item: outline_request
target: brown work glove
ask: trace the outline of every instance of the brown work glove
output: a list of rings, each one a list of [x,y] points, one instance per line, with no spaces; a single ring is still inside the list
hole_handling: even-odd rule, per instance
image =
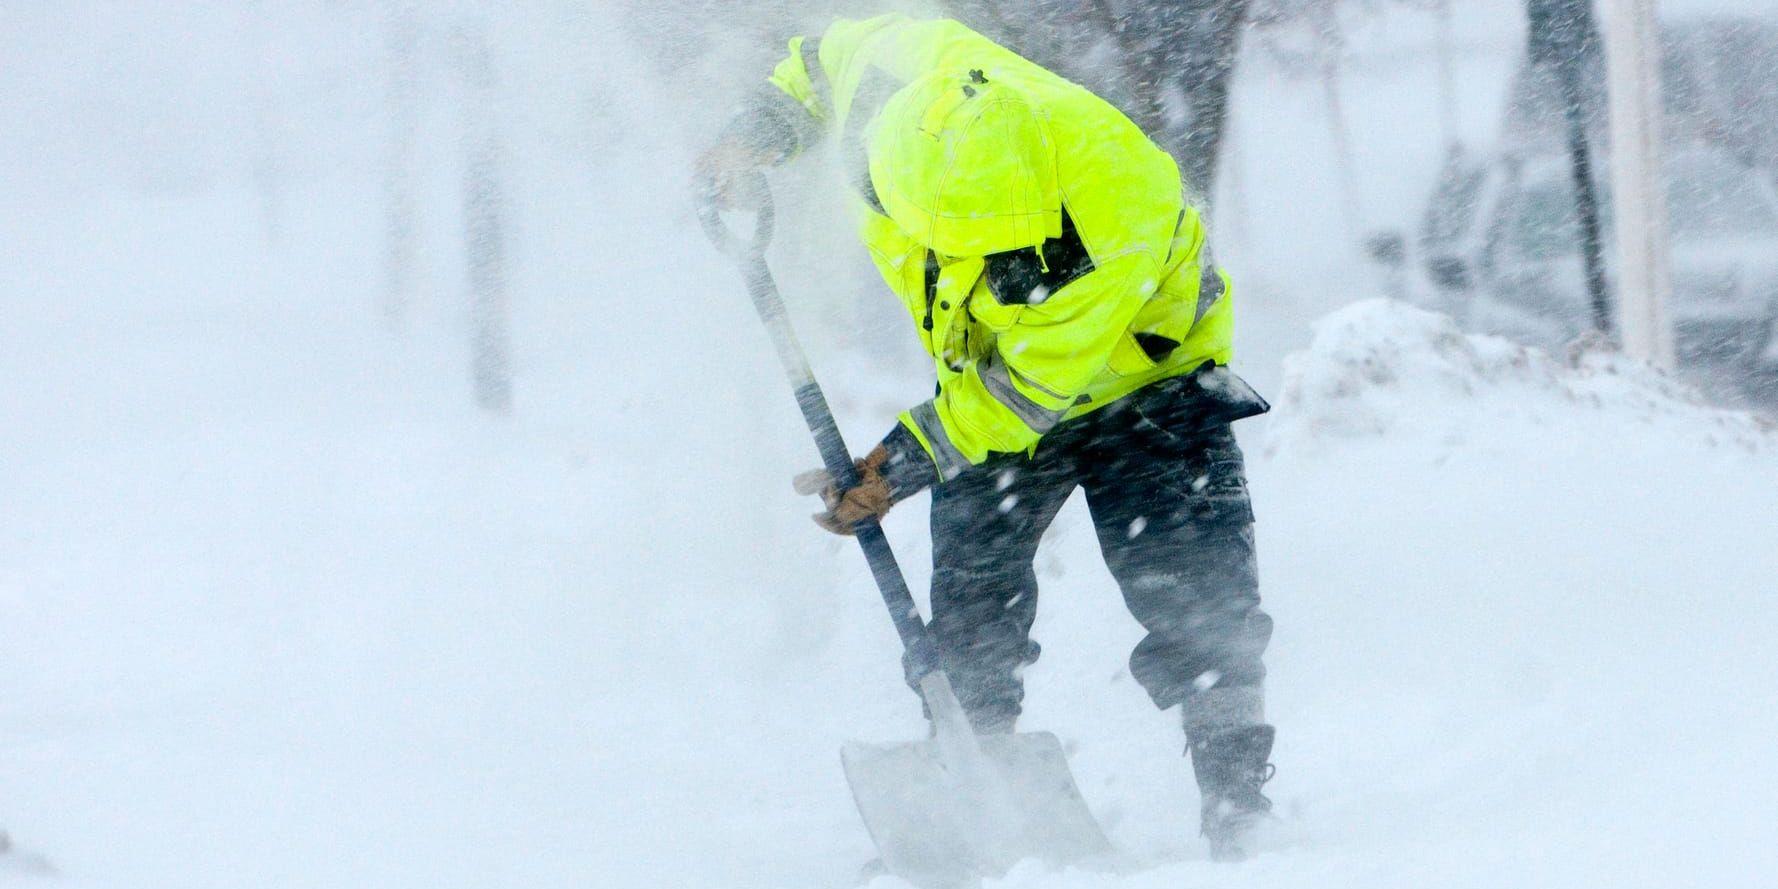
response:
[[[794,476],[793,486],[798,495],[820,495],[827,511],[811,516],[818,525],[834,534],[852,536],[859,523],[880,520],[893,505],[936,482],[936,470],[911,434],[898,424],[896,430],[866,456],[854,462],[859,484],[842,491],[825,468],[812,470]]]

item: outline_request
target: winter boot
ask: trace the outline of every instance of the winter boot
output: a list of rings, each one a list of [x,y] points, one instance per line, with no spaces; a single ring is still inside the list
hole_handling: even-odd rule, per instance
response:
[[[1260,790],[1273,775],[1275,767],[1268,762],[1276,730],[1272,725],[1256,724],[1208,732],[1190,739],[1191,758],[1201,797],[1201,833],[1209,841],[1212,860],[1221,861],[1242,861],[1248,856],[1247,842],[1254,827],[1269,815],[1273,804]]]

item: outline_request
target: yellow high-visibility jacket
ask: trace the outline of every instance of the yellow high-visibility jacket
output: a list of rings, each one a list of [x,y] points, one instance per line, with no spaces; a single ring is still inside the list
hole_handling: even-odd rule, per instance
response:
[[[806,111],[793,128],[837,135],[857,177],[860,234],[885,281],[904,303],[938,369],[939,394],[900,416],[946,480],[997,453],[1030,451],[1056,423],[1107,405],[1155,381],[1230,360],[1233,319],[1229,279],[1200,258],[1206,233],[1196,210],[1185,205],[1178,166],[1130,120],[1102,99],[951,20],[918,20],[888,15],[861,21],[838,20],[822,36],[794,38],[769,81]]]

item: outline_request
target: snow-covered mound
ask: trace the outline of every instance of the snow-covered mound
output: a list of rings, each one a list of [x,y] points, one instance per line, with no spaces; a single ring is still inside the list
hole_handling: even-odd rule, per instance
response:
[[[1625,422],[1658,427],[1662,438],[1676,437],[1709,445],[1732,445],[1753,451],[1771,448],[1775,440],[1771,425],[1749,414],[1711,406],[1685,385],[1621,355],[1592,351],[1576,353],[1566,361],[1502,338],[1462,333],[1450,318],[1394,301],[1376,299],[1357,303],[1329,314],[1315,325],[1311,347],[1286,359],[1284,382],[1270,444],[1276,450],[1311,447],[1322,440],[1384,435],[1430,442],[1440,451],[1472,438],[1554,425]]]
[[[1494,338],[1463,335],[1442,317],[1380,300],[1338,310],[1319,323],[1313,345],[1290,358],[1263,454],[1253,464],[1265,594],[1279,625],[1272,652],[1272,714],[1280,726],[1280,798],[1300,808],[1312,839],[1223,883],[1230,886],[1752,886],[1774,871],[1778,769],[1765,751],[1778,723],[1768,703],[1778,691],[1770,649],[1778,630],[1769,596],[1778,568],[1778,465],[1771,431],[1746,414],[1703,406],[1679,385],[1620,358],[1590,354],[1571,365]]]

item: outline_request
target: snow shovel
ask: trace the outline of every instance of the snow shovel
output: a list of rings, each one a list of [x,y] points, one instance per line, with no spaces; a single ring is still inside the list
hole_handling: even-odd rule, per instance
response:
[[[856,805],[888,871],[923,887],[950,887],[1004,874],[1015,862],[1032,857],[1055,865],[1078,863],[1108,855],[1112,849],[1079,792],[1057,737],[1047,732],[976,736],[958,701],[882,528],[874,521],[858,526],[855,533],[906,653],[932,721],[933,735],[929,740],[894,744],[847,743],[840,755]],[[759,209],[750,238],[737,237],[724,223],[713,200],[699,201],[699,219],[714,245],[740,265],[755,308],[770,335],[827,471],[843,486],[857,484],[855,466],[795,334],[763,253],[773,231],[773,210],[762,176],[755,184]]]

